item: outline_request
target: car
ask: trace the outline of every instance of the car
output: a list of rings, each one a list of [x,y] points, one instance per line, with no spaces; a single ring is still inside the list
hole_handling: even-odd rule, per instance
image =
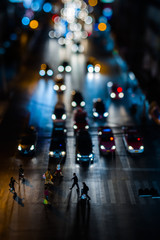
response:
[[[72,52],[75,53],[83,53],[84,51],[84,46],[79,42],[74,42],[71,47]]]
[[[149,116],[156,124],[160,125],[160,108],[157,103],[156,101],[152,101],[149,107]]]
[[[85,102],[81,93],[81,92],[74,90],[71,92],[71,104],[73,108],[78,107],[82,107],[82,109],[85,105]]]
[[[111,83],[110,81],[110,97],[113,99],[122,99],[124,97],[124,93],[122,88],[119,84],[115,83]]]
[[[64,61],[58,66],[58,71],[61,73],[65,73],[63,72],[70,73],[72,69],[72,68],[68,61]]]
[[[107,118],[109,114],[107,110],[106,112],[106,107],[104,101],[100,98],[96,98],[98,99],[94,99],[93,102],[93,108],[92,110],[94,119],[96,119],[103,120]]]
[[[76,162],[81,163],[93,163],[94,159],[93,147],[92,140],[90,134],[87,130],[80,130],[76,136]]]
[[[49,158],[51,159],[55,159],[59,161],[57,162],[61,162],[65,160],[66,156],[66,131],[68,131],[64,128],[53,128],[51,141],[49,151]]]
[[[90,73],[99,73],[101,69],[101,66],[94,57],[90,57],[87,61],[86,66],[87,68],[87,72]]]
[[[127,151],[130,153],[142,153],[144,152],[144,148],[143,139],[140,133],[139,134],[139,130],[135,127],[124,127],[122,128],[123,130],[123,141]]]
[[[49,77],[53,76],[53,72],[54,73],[52,69],[50,68],[48,64],[43,63],[43,65],[42,63],[39,71],[39,75],[43,77],[44,76],[48,76]]]
[[[63,78],[62,74],[57,74],[55,78],[55,86],[54,84],[53,89],[58,93],[63,93],[66,89],[65,81],[64,80],[64,76]]]
[[[74,121],[73,125],[74,133],[77,133],[80,129],[84,129],[88,130],[89,128],[88,122],[87,119],[87,115],[86,110],[85,112],[82,108],[78,107],[80,108],[75,109],[74,114]]]
[[[35,152],[37,144],[37,131],[35,127],[33,126],[29,126],[20,137],[18,143],[18,152],[23,155],[33,155]]]
[[[110,127],[102,126],[104,127],[98,127],[98,137],[99,147],[100,153],[103,155],[107,155],[105,154],[111,153],[115,154],[116,149],[115,140],[112,130]]]
[[[52,115],[52,119],[55,126],[63,126],[65,125],[66,117],[67,117],[64,103],[59,102],[57,103],[56,104]]]

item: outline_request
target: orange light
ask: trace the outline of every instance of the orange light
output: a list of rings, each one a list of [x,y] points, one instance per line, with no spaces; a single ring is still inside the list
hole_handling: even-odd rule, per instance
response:
[[[105,31],[107,29],[107,25],[104,23],[99,23],[98,28],[100,31]]]
[[[37,20],[34,20],[30,21],[30,25],[29,23],[30,28],[34,29],[38,28],[39,24]]]
[[[110,137],[110,139],[112,142],[114,138],[112,137]]]
[[[93,7],[97,5],[98,4],[98,0],[88,0],[88,4]]]
[[[44,70],[45,70],[47,66],[45,65],[47,64],[41,64],[41,69]]]

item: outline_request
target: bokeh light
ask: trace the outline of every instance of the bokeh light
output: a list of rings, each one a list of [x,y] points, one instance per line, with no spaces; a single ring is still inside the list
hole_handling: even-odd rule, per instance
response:
[[[38,28],[39,24],[37,20],[31,20],[29,25],[30,27],[30,28],[34,29]]]
[[[25,17],[22,18],[22,24],[26,26],[29,25],[30,21],[30,19],[29,18],[25,16]]]
[[[88,0],[88,4],[93,7],[97,5],[98,4],[98,0]]]
[[[98,29],[101,31],[105,31],[107,29],[107,25],[104,23],[99,23],[98,25]]]
[[[43,6],[43,11],[47,13],[50,12],[51,12],[52,8],[52,7],[51,3],[46,2]]]

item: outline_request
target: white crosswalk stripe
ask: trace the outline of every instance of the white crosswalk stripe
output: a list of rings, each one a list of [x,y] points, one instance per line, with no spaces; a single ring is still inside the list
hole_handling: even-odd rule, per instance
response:
[[[131,182],[127,180],[126,183],[126,184],[128,191],[129,196],[131,203],[132,204],[136,204],[136,201],[134,195],[133,188],[132,190]]]

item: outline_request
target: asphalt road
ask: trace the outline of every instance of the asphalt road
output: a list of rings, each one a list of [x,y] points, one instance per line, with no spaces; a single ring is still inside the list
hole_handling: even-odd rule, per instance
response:
[[[23,66],[23,70],[16,80],[13,95],[7,112],[1,124],[0,131],[1,135],[0,158],[0,238],[5,240],[34,239],[88,239],[130,240],[141,239],[159,239],[159,227],[160,199],[146,198],[139,198],[138,193],[139,188],[148,188],[155,187],[160,193],[159,128],[148,119],[145,124],[141,122],[143,103],[139,90],[135,93],[139,106],[137,114],[133,117],[130,113],[131,94],[126,87],[127,73],[118,66],[115,57],[106,58],[96,55],[99,61],[103,63],[102,74],[88,75],[85,71],[85,64],[87,53],[93,51],[89,42],[85,42],[85,54],[71,54],[69,47],[65,49],[59,46],[55,40],[51,39],[41,43],[41,57],[39,57],[39,48],[35,49],[28,62]],[[57,163],[49,160],[48,156],[51,134],[53,126],[51,115],[57,100],[65,102],[68,116],[67,123],[67,157],[65,162],[62,166],[64,176],[62,181],[56,179],[50,195],[51,207],[43,205],[44,180],[42,176],[49,166],[53,172]],[[86,110],[88,114],[91,134],[94,146],[95,159],[93,164],[86,167],[76,164],[75,159],[75,140],[72,127],[73,121],[73,115],[70,105],[70,93],[73,88],[81,90],[86,101]],[[91,115],[92,105],[92,99],[102,97],[105,101],[109,110],[109,116],[105,124],[111,126],[115,135],[117,151],[115,157],[103,157],[99,154],[97,134],[97,128],[101,123],[94,122]],[[48,61],[57,74],[57,66],[64,59],[69,59],[73,69],[72,73],[65,76],[67,88],[64,96],[58,96],[53,90],[53,79],[41,79],[38,74],[40,63]],[[17,145],[18,137],[27,121],[38,128],[38,144],[36,154],[33,158],[21,157],[17,152]],[[141,128],[144,138],[145,154],[138,156],[130,156],[126,151],[122,139],[122,126],[135,125]],[[89,193],[91,200],[83,207],[74,188],[71,192],[69,189],[73,172],[77,172],[80,188],[84,180],[90,188]],[[110,100],[109,97],[107,84],[110,80],[121,82],[125,90],[125,98],[117,103]],[[9,180],[12,175],[18,180],[18,169],[20,164],[24,165],[26,182],[16,184],[17,197],[13,200],[13,194],[9,192]]]

